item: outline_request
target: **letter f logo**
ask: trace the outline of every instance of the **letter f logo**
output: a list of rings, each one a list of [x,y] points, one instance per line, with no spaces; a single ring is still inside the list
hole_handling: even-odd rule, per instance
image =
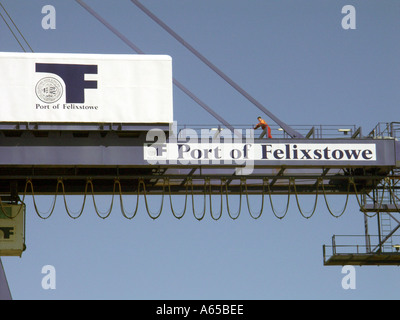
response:
[[[96,65],[86,65],[64,64],[56,64],[36,63],[36,72],[52,73],[57,75],[62,78],[65,84],[66,88],[66,103],[84,103],[84,89],[97,89],[97,81],[86,81],[84,78],[86,74],[97,74],[98,69]]]

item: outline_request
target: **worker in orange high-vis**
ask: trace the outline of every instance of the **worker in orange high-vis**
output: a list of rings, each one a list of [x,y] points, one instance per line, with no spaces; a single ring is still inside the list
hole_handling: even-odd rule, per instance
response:
[[[271,131],[271,129],[265,121],[260,117],[257,118],[259,122],[258,123],[254,128],[254,130],[255,130],[260,127],[264,130],[263,131],[260,136],[259,138],[261,139],[262,138],[267,134],[268,139],[269,138],[272,138]]]

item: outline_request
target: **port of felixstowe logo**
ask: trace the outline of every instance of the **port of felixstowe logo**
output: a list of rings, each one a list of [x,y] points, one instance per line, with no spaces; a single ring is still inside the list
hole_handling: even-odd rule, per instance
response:
[[[62,109],[79,109],[84,110],[91,109],[98,110],[99,106],[89,106],[85,105],[85,89],[98,89],[98,85],[97,80],[85,80],[85,74],[98,74],[98,66],[94,65],[39,63],[36,63],[35,68],[36,73],[47,73],[47,76],[43,77],[36,83],[35,90],[36,95],[43,103],[52,104],[60,100],[63,96],[65,91],[65,104],[62,105]],[[36,104],[36,109],[61,109],[59,105],[46,105]],[[52,76],[51,75],[59,76],[60,80]]]
[[[53,103],[58,101],[61,97],[63,93],[63,87],[61,83],[56,79],[52,77],[47,77],[40,79],[37,84],[35,90],[37,97],[42,101],[46,103]]]

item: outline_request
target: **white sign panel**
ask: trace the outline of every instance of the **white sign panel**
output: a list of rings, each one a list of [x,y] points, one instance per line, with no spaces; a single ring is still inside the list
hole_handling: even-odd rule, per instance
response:
[[[222,164],[241,163],[249,161],[261,161],[267,163],[271,161],[287,161],[292,162],[307,161],[328,161],[332,162],[345,161],[377,161],[376,144],[360,144],[316,143],[312,144],[292,143],[265,143],[261,144],[249,143],[166,143],[164,144],[149,144],[144,146],[144,159],[151,163],[173,162],[183,164],[193,164],[197,163],[208,164]]]
[[[2,122],[50,122],[133,123],[171,123],[173,119],[172,76],[172,58],[164,55],[116,55],[94,54],[54,54],[32,53],[0,53],[0,106]]]

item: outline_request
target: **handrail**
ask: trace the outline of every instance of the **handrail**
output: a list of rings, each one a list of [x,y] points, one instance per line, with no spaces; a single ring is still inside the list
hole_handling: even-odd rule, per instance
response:
[[[332,235],[331,245],[324,245],[325,254],[331,248],[331,255],[350,254],[368,254],[391,253],[397,253],[397,247],[400,243],[400,235],[392,235],[392,238],[396,240],[393,245],[382,245],[379,249],[381,250],[374,250],[370,251],[369,248],[374,246],[379,243],[379,235],[368,235],[368,243],[365,243],[366,240],[365,235]],[[355,237],[357,241],[354,241]],[[349,239],[353,239],[353,243],[351,240]]]

